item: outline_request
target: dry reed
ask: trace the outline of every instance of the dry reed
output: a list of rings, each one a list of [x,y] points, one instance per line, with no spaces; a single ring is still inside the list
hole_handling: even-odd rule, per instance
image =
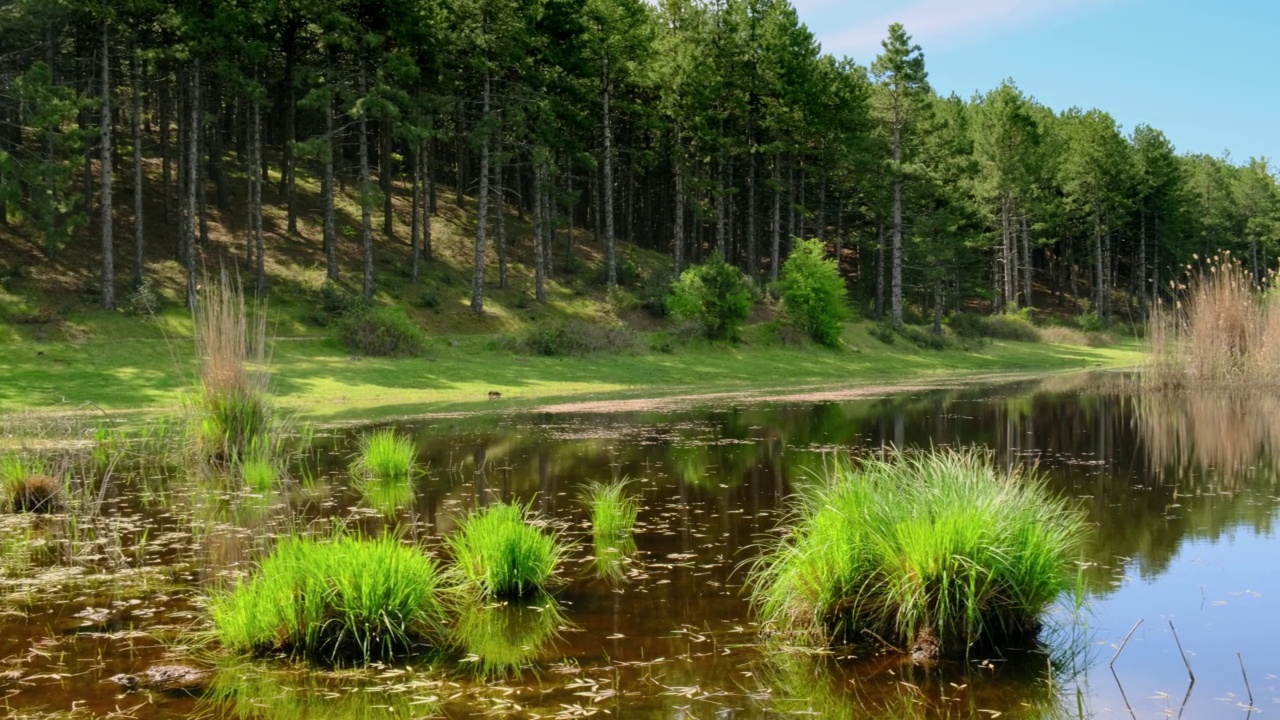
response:
[[[1187,282],[1170,284],[1178,301],[1158,305],[1148,324],[1148,337],[1151,351],[1143,385],[1150,390],[1179,391],[1183,389],[1234,386],[1254,388],[1280,385],[1280,312],[1265,290],[1272,275],[1260,281],[1227,251],[1208,259],[1198,266],[1187,265]]]

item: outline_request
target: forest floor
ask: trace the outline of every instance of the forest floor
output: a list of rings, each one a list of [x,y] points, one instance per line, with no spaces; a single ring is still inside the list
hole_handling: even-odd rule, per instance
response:
[[[287,233],[282,200],[269,197],[265,212],[273,391],[281,408],[319,422],[532,406],[554,401],[651,397],[815,386],[893,384],[932,378],[1138,365],[1143,356],[1135,340],[1102,347],[992,341],[975,350],[924,350],[901,338],[889,345],[874,337],[872,322],[848,323],[840,349],[783,343],[772,307],[757,307],[742,343],[672,342],[673,327],[639,308],[647,287],[659,283],[666,256],[623,243],[621,253],[635,270],[630,286],[612,297],[604,291],[601,248],[585,229],[559,233],[546,305],[533,303],[530,226],[508,207],[511,271],[509,287],[498,290],[496,250],[488,263],[485,316],[469,313],[471,240],[474,233],[474,199],[456,203],[451,189],[439,186],[438,214],[432,219],[434,256],[415,283],[408,275],[408,192],[396,192],[392,239],[377,231],[377,301],[399,305],[432,339],[424,357],[388,359],[354,356],[317,319],[318,292],[325,275],[318,222],[318,183],[299,170],[299,233]],[[92,224],[51,256],[20,225],[0,229],[0,412],[125,411],[162,412],[176,408],[194,379],[190,315],[182,306],[183,270],[173,258],[177,226],[165,221],[156,166],[148,179],[146,271],[164,305],[154,316],[127,312],[133,266],[131,211],[125,203],[117,211],[117,290],[122,310],[98,309],[98,234]],[[546,357],[516,353],[513,341],[533,331],[573,320],[624,325],[659,349],[582,357]],[[210,204],[209,243],[202,251],[206,268],[234,267],[248,280],[243,264],[244,213]],[[348,289],[358,290],[360,254],[357,206],[349,186],[338,202],[340,261]],[[230,175],[227,208],[239,208],[243,182]],[[497,404],[487,400],[491,391],[502,394]],[[132,197],[127,186],[116,197]]]

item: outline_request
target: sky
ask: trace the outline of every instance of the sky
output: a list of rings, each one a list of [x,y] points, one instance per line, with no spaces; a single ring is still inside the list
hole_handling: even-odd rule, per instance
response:
[[[967,98],[995,87],[1005,78],[1012,78],[1023,92],[1055,110],[1097,108],[1110,113],[1127,133],[1143,122],[1163,131],[1181,153],[1229,154],[1235,164],[1263,156],[1280,162],[1280,0],[792,0],[801,18],[828,53],[869,64],[877,53],[890,22],[901,22],[923,50],[931,84],[941,95],[955,93]]]

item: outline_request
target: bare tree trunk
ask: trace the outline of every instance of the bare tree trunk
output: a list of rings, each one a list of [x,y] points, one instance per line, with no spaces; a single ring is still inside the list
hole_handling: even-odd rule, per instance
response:
[[[131,85],[132,99],[131,116],[133,151],[134,187],[134,210],[133,214],[135,237],[135,286],[143,283],[145,267],[144,212],[143,201],[144,201],[143,146],[141,115],[140,55],[135,44],[131,64]]]
[[[716,178],[713,192],[715,193],[714,202],[716,249],[722,259],[729,261],[727,255],[726,228],[725,195],[725,161],[723,155],[717,159]]]
[[[262,202],[262,188],[264,180],[262,170],[261,110],[259,102],[255,99],[250,106],[250,140],[251,148],[250,177],[251,231],[255,249],[255,286],[258,296],[264,295],[266,289]]]
[[[534,240],[535,296],[538,303],[545,303],[545,257],[544,246],[546,242],[546,225],[544,213],[545,174],[545,160],[536,149],[534,155],[533,219]]]
[[[208,246],[207,188],[208,168],[205,158],[208,143],[205,137],[204,108],[203,104],[202,91],[198,89],[195,107],[197,114],[197,123],[192,129],[196,151],[196,186],[198,209],[199,233],[199,243],[202,248]]]
[[[160,146],[162,159],[162,194],[165,223],[172,223],[174,219],[172,198],[173,190],[172,166],[169,141],[170,137],[171,113],[172,101],[167,63],[162,71],[163,77],[160,84],[159,113]]]
[[[1101,231],[1101,223],[1100,210],[1095,204],[1094,213],[1094,234],[1096,277],[1094,292],[1094,310],[1101,317],[1105,317],[1105,310],[1104,306],[1106,270],[1103,249],[1103,241]]]
[[[612,143],[612,136],[610,106],[610,79],[607,53],[602,55],[601,64],[602,68],[603,162],[603,178],[601,194],[603,200],[607,271],[607,285],[614,288],[617,284],[617,270],[616,243],[614,221]]]
[[[379,160],[379,181],[383,197],[383,233],[388,238],[393,237],[393,196],[394,186],[393,181],[392,142],[391,124],[389,118],[383,118],[378,125],[380,133]]]
[[[324,104],[325,130],[325,147],[323,153],[322,186],[323,220],[323,242],[326,259],[326,278],[332,281],[339,280],[339,269],[336,252],[335,183],[334,170],[335,134],[333,104],[335,98],[328,96]]]
[[[781,236],[781,207],[782,189],[780,181],[780,154],[775,151],[772,172],[772,176],[774,184],[774,192],[772,212],[772,234],[770,263],[770,281],[777,281],[779,276]]]
[[[934,282],[933,325],[932,331],[935,336],[942,336],[942,331],[943,297],[942,278],[935,278]]]
[[[507,259],[505,211],[504,204],[504,149],[501,122],[496,130],[496,149],[494,161],[495,199],[496,203],[495,212],[495,241],[497,245],[499,265],[499,288],[506,289],[509,283]]]
[[[877,233],[876,268],[876,291],[874,311],[877,319],[883,319],[884,313],[884,277],[885,261],[884,263],[885,247],[883,225],[879,225]]]
[[[1013,237],[1015,233],[1012,227],[1012,200],[1007,193],[1002,196],[1001,209],[1002,255],[1002,308],[1016,310],[1017,304],[1015,285],[1015,274],[1013,244]]]
[[[674,228],[672,241],[673,263],[674,274],[678,277],[684,269],[684,226],[685,202],[682,165],[677,158],[674,165],[675,184],[674,211]]]
[[[481,145],[480,154],[478,206],[473,266],[471,309],[474,314],[482,315],[484,311],[483,304],[485,256],[487,242],[487,227],[489,220],[488,212],[490,181],[489,175],[490,147],[489,138],[485,137]],[[486,70],[483,89],[482,114],[482,123],[489,121],[490,109],[491,76]]]
[[[101,63],[101,134],[100,151],[101,195],[100,199],[102,256],[101,281],[101,301],[103,309],[115,309],[113,222],[113,195],[111,91],[110,78],[110,31],[108,21],[104,18],[101,25],[102,54]]]
[[[188,109],[189,113],[185,169],[186,206],[184,212],[185,235],[186,283],[187,306],[194,309],[196,302],[196,214],[198,210],[197,193],[199,157],[200,95],[200,59],[195,57],[189,73]]]
[[[296,139],[296,93],[294,73],[296,65],[298,22],[290,22],[286,28],[284,44],[285,63],[283,81],[286,93],[284,112],[284,131],[279,192],[286,196],[287,216],[287,232],[292,235],[298,235],[296,196],[296,168],[297,160],[292,146]]]
[[[421,142],[416,142],[413,147],[412,177],[411,190],[411,214],[410,233],[411,255],[411,280],[415,283],[419,280],[421,260],[420,248],[421,230],[420,218],[422,211],[422,204],[420,198],[422,186],[422,171],[423,155]]]
[[[358,191],[361,208],[363,255],[363,295],[366,300],[372,299],[375,289],[373,258],[372,220],[370,203],[372,187],[370,172],[367,113],[362,107],[359,119],[359,186]],[[368,97],[366,59],[362,51],[359,68],[359,93],[361,98]]]
[[[900,165],[901,161],[901,125],[895,122],[893,138],[893,156],[895,176],[893,186],[893,216],[892,239],[893,246],[891,279],[892,285],[891,305],[893,326],[900,329],[903,325],[902,288],[902,256],[903,252],[902,241],[902,182]]]
[[[748,154],[747,185],[746,222],[746,260],[750,277],[757,278],[758,268],[758,259],[756,197],[756,154],[753,148]],[[754,149],[754,135],[749,143]]]
[[[1022,217],[1022,277],[1024,288],[1024,297],[1023,306],[1027,308],[1033,308],[1033,270],[1031,260],[1029,233],[1029,219],[1025,213]]]
[[[434,259],[432,241],[432,225],[431,218],[436,210],[436,202],[432,171],[432,156],[431,149],[434,139],[424,144],[422,151],[424,183],[422,202],[423,216],[422,224],[423,242],[422,252],[424,261],[430,262]]]

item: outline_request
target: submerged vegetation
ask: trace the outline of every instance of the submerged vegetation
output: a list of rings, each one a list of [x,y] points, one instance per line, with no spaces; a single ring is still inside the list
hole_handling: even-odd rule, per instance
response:
[[[445,613],[438,564],[416,547],[403,544],[390,535],[371,540],[341,535],[326,543],[309,537],[288,537],[282,540],[251,577],[209,599],[209,608],[218,640],[231,651],[259,654],[279,652],[335,664],[388,661],[418,646],[437,646],[444,638]]]
[[[569,549],[558,535],[535,525],[530,508],[519,504],[497,503],[474,513],[463,521],[461,528],[447,539],[459,575],[463,582],[487,598],[515,598],[542,591],[557,582],[556,571]]]
[[[1187,280],[1172,288],[1179,300],[1172,304],[1159,304],[1147,325],[1151,350],[1143,380],[1147,390],[1177,390],[1235,386],[1252,390],[1262,386],[1275,387],[1280,385],[1280,309],[1263,280],[1228,253],[1210,257],[1200,266],[1187,266]]]
[[[1034,635],[1048,606],[1076,585],[1075,564],[1085,533],[1083,517],[1049,495],[1040,479],[1023,471],[1005,475],[993,467],[989,454],[978,450],[897,453],[885,459],[863,459],[837,469],[830,478],[803,493],[795,510],[795,527],[763,553],[749,574],[751,596],[767,629],[810,643],[823,645],[877,639],[926,655],[966,653],[976,644],[1025,639]]]

